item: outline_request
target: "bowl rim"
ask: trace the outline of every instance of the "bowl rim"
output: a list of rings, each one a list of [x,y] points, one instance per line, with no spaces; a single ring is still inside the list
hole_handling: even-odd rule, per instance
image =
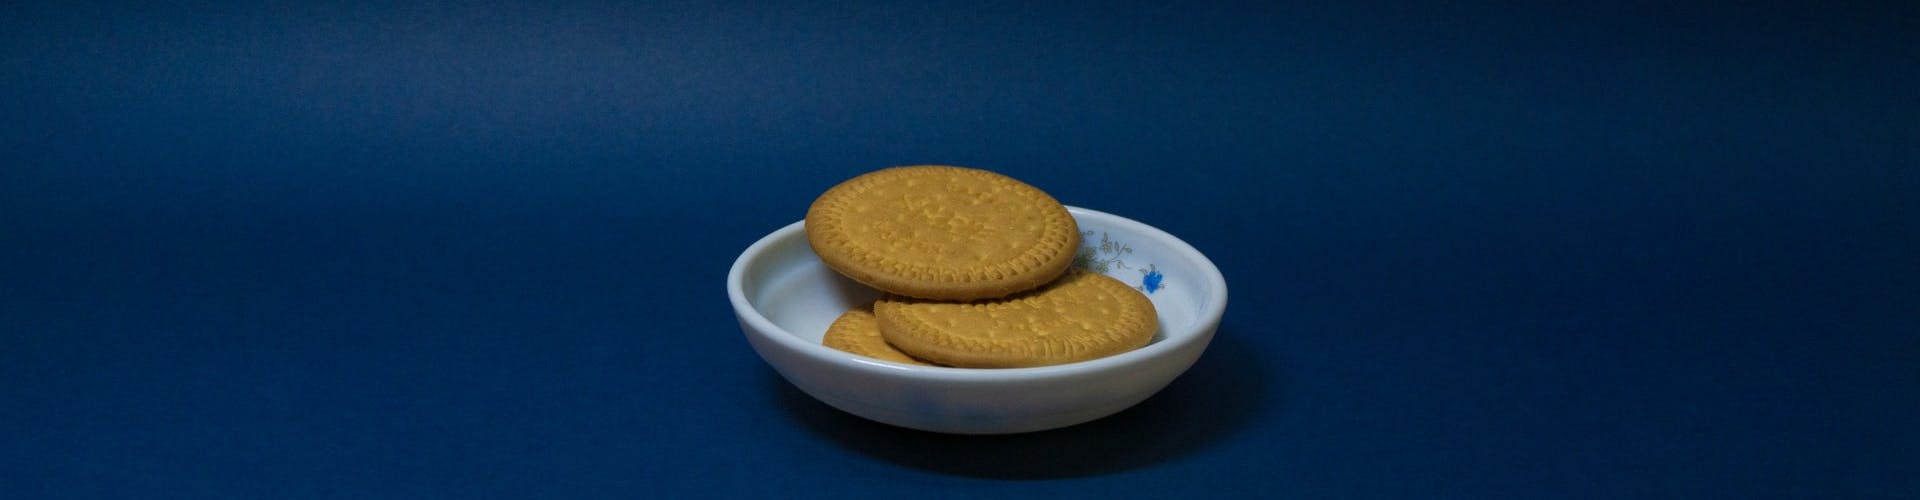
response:
[[[1228,297],[1224,277],[1212,261],[1185,241],[1155,227],[1114,214],[1073,206],[1066,207],[1074,217],[1092,219],[1161,241],[1180,258],[1193,262],[1199,270],[1210,300],[1202,304],[1190,323],[1178,334],[1165,331],[1162,340],[1137,349],[1096,359],[1049,366],[1018,368],[964,368],[911,365],[869,358],[808,342],[771,321],[747,300],[743,282],[747,267],[774,245],[798,235],[804,239],[804,219],[787,225],[758,239],[736,258],[727,275],[727,290],[731,304],[747,335],[768,339],[783,348],[840,368],[861,372],[959,382],[995,382],[1084,375],[1149,361],[1156,357],[1177,352],[1194,343],[1211,341],[1202,331],[1216,327],[1225,310]]]

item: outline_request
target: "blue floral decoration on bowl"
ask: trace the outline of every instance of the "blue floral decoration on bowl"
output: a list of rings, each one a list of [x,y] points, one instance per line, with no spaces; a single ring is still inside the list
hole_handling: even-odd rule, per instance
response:
[[[1076,252],[1073,267],[1089,271],[1104,274],[1116,268],[1121,269],[1138,270],[1142,275],[1141,282],[1135,288],[1150,294],[1165,288],[1164,277],[1153,264],[1149,263],[1145,269],[1139,269],[1129,265],[1124,261],[1125,256],[1133,253],[1133,249],[1124,243],[1112,240],[1107,233],[1101,232],[1098,245],[1092,243],[1093,231],[1084,231],[1082,235],[1083,246]]]
[[[1140,270],[1143,275],[1141,289],[1148,293],[1152,293],[1162,288],[1163,275],[1157,271],[1151,263],[1148,269]]]

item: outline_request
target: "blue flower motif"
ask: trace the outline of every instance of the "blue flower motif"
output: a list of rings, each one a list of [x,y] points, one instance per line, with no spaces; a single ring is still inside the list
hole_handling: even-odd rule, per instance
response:
[[[1149,293],[1155,292],[1163,287],[1162,281],[1164,276],[1156,270],[1151,264],[1149,268],[1142,271],[1144,275],[1142,281],[1142,289]]]

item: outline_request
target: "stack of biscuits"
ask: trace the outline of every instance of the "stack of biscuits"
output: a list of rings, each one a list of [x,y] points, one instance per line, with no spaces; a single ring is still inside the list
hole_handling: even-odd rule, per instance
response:
[[[1116,279],[1071,267],[1081,241],[1078,226],[1065,207],[1047,193],[1012,178],[986,170],[930,165],[887,168],[862,175],[830,188],[810,206],[804,222],[809,243],[828,268],[885,293],[874,304],[847,311],[828,328],[824,345],[859,355],[899,363],[970,368],[1010,368],[1055,365],[1099,358],[1138,348],[1149,343],[1159,324],[1153,305],[1142,293]]]

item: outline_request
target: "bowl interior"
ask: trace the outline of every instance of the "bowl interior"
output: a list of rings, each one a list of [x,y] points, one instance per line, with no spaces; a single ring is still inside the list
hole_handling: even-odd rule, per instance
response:
[[[1160,324],[1152,343],[1140,351],[1150,350],[1170,339],[1198,334],[1204,316],[1224,298],[1224,284],[1212,264],[1189,246],[1166,233],[1132,220],[1091,210],[1069,207],[1082,232],[1082,247],[1074,265],[1111,276],[1138,289],[1154,303]],[[824,265],[808,246],[801,223],[795,223],[764,239],[757,255],[749,255],[740,275],[741,292],[751,308],[787,334],[818,347],[822,355],[858,357],[819,345],[829,324],[848,309],[874,301],[881,293],[844,277]]]

